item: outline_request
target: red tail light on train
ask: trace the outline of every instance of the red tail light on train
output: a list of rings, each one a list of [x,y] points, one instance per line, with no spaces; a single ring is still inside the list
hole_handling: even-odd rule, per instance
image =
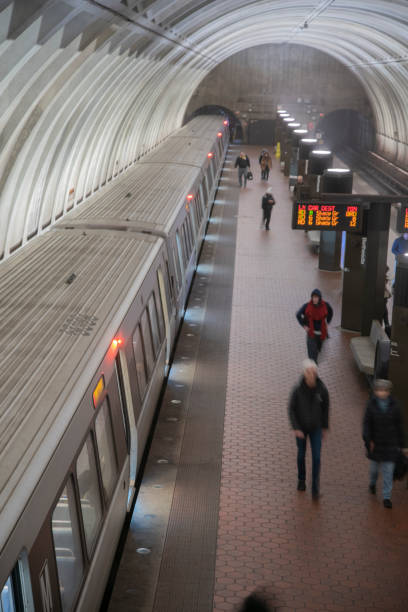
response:
[[[118,338],[114,338],[111,344],[111,347],[113,351],[116,351],[118,348],[122,343],[123,342],[122,339]]]

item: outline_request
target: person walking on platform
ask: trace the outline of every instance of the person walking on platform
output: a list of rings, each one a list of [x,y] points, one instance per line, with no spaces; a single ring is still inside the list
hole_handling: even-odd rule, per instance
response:
[[[303,375],[298,383],[291,392],[289,403],[289,418],[291,426],[295,434],[298,453],[297,454],[298,480],[297,491],[306,491],[306,470],[305,461],[307,437],[310,441],[312,456],[312,496],[314,500],[318,500],[320,493],[320,464],[321,448],[323,433],[328,429],[329,411],[329,396],[327,388],[318,376],[318,369],[314,360],[306,359],[303,363]]]
[[[268,180],[269,176],[270,169],[272,166],[272,159],[268,151],[267,150],[263,150],[260,155],[259,160],[259,161],[261,168],[261,180]]]
[[[238,168],[238,176],[239,186],[242,187],[242,177],[244,177],[244,187],[246,187],[248,170],[250,167],[250,161],[248,156],[242,151],[236,159],[235,164],[235,168]]]
[[[383,503],[385,508],[392,508],[391,494],[392,490],[394,469],[400,450],[404,445],[404,435],[401,410],[398,404],[391,394],[392,386],[391,380],[377,379],[374,383],[374,393],[367,403],[363,423],[363,437],[370,461],[369,474],[369,492],[375,496],[377,478],[380,470],[382,471],[383,481]]]
[[[266,600],[262,596],[255,592],[247,596],[239,609],[239,612],[273,612],[266,602]]]
[[[261,205],[263,212],[262,228],[264,226],[267,231],[271,228],[269,226],[272,210],[275,204],[275,200],[271,192],[268,190],[264,195],[262,199],[262,203]]]
[[[321,350],[323,342],[328,336],[327,325],[332,320],[333,314],[333,310],[330,304],[322,299],[322,292],[318,289],[314,289],[311,294],[311,300],[300,308],[296,314],[297,319],[299,323],[307,332],[307,347],[308,357],[317,363],[318,355]]]

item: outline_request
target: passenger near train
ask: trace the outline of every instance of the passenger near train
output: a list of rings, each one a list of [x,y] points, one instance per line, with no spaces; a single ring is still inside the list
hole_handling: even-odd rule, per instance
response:
[[[49,611],[98,610],[125,518],[132,505],[137,475],[195,268],[228,143],[228,128],[220,118],[200,117],[183,127],[127,170],[66,215],[58,224],[14,254],[0,266],[1,323],[0,348],[2,367],[0,378],[0,563],[1,611],[37,610]]]

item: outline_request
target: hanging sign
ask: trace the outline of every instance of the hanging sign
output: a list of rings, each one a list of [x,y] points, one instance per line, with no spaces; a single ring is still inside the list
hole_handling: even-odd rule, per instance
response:
[[[292,225],[292,229],[345,231],[352,232],[361,232],[363,216],[363,211],[360,204],[336,204],[314,200],[307,202],[296,202],[293,204]]]

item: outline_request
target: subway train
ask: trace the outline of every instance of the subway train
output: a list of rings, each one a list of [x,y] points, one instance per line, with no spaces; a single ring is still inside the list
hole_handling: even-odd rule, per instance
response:
[[[195,269],[228,144],[228,125],[219,117],[196,117],[78,206],[74,206],[57,224],[0,264],[1,318],[0,350],[3,364],[0,376],[0,564],[1,612],[32,610],[48,612],[80,610],[89,612],[99,607],[123,525],[135,495],[135,483]]]

